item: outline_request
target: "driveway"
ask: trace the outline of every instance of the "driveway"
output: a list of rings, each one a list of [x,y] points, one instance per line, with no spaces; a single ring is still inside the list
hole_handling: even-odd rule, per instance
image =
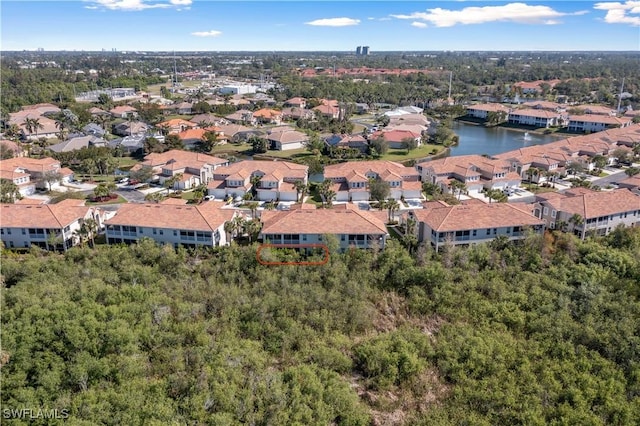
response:
[[[116,190],[115,193],[116,194],[123,197],[127,202],[132,203],[143,203],[145,198],[145,194],[137,190]]]

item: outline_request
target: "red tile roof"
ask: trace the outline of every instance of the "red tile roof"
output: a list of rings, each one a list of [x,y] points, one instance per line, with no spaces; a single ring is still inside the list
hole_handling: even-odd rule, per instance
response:
[[[386,235],[387,229],[383,221],[368,212],[349,209],[342,210],[338,209],[319,209],[315,210],[263,211],[261,218],[263,225],[262,234],[363,234]]]
[[[111,225],[122,225],[169,229],[177,229],[203,231],[213,231],[220,227],[223,223],[232,219],[235,213],[233,210],[220,208],[225,204],[213,201],[195,205],[149,204],[123,204],[114,217],[104,223]]]

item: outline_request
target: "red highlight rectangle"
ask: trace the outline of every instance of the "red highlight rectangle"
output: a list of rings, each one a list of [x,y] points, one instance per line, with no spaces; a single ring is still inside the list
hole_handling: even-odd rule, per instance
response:
[[[310,266],[319,266],[328,263],[330,255],[328,246],[324,244],[261,244],[256,251],[256,260],[262,265],[272,266],[277,265],[287,265]],[[268,261],[261,259],[260,252],[266,248],[317,248],[321,248],[325,254],[324,258],[320,261],[294,261],[290,262],[278,261]]]

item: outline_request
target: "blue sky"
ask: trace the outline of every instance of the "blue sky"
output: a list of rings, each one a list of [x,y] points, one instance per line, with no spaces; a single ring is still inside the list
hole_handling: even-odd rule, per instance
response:
[[[47,50],[101,50],[218,51],[353,51],[357,45],[368,45],[372,51],[507,50],[619,50],[640,51],[640,1],[630,0],[590,2],[578,1],[343,1],[292,1],[140,0],[11,1],[3,0],[0,4],[1,50],[30,50],[40,48]]]

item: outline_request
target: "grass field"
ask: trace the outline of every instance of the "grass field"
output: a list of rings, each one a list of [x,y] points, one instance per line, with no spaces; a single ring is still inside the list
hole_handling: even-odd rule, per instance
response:
[[[249,156],[253,154],[252,149],[252,145],[246,143],[240,144],[234,144],[228,143],[215,146],[212,151],[212,155],[221,154],[238,155],[245,156]]]
[[[387,153],[379,158],[382,160],[401,161],[419,158],[427,157],[434,154],[431,153],[434,149],[441,153],[443,147],[439,145],[434,145],[428,144],[419,147],[413,150],[408,153],[406,149],[389,149]]]

